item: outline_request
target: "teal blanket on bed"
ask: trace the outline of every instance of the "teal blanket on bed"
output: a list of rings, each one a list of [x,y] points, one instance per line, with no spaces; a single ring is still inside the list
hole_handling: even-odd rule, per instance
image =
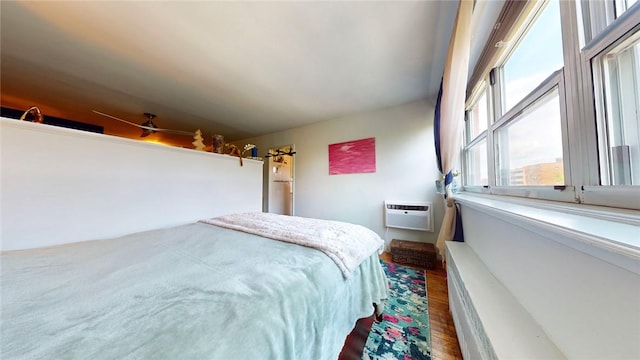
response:
[[[191,224],[173,228],[136,234],[116,239],[95,241],[38,249],[6,252],[1,255],[0,359],[336,359],[346,336],[359,318],[371,315],[375,302],[381,310],[387,295],[387,282],[376,253],[365,260],[349,279],[344,279],[338,267],[324,254],[317,250],[205,224]]]

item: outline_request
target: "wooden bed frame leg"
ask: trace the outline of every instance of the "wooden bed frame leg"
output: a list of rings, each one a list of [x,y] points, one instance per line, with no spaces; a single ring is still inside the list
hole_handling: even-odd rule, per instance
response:
[[[382,314],[378,315],[374,303],[374,311],[372,315],[366,318],[359,319],[356,323],[354,328],[351,333],[347,336],[341,352],[337,360],[360,360],[370,331],[374,321],[378,322],[382,320]]]
[[[373,316],[374,316],[376,322],[381,322],[383,319],[383,311],[380,311],[379,315],[378,312],[377,306],[378,305],[374,304],[374,312]]]

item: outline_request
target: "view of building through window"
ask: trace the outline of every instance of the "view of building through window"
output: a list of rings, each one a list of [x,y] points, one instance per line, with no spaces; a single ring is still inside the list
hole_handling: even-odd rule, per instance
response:
[[[503,186],[542,185],[564,185],[564,174],[559,95],[556,87],[551,93],[545,96],[527,110],[523,115],[497,131],[498,178],[497,184]]]

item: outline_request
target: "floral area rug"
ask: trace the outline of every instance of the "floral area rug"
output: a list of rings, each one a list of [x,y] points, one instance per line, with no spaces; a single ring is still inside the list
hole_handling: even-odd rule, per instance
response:
[[[430,334],[428,307],[424,271],[414,269],[391,263],[382,262],[389,281],[389,297],[384,312],[382,321],[373,324],[362,355],[362,360],[408,360],[431,359]]]

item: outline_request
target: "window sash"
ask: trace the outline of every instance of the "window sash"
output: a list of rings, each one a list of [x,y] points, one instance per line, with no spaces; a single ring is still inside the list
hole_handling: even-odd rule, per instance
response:
[[[467,164],[468,152],[481,141],[487,140],[487,151],[489,181],[489,185],[464,185],[465,190],[505,195],[532,197],[536,193],[540,199],[567,201],[575,202],[575,195],[566,192],[558,196],[558,186],[520,186],[516,187],[504,186],[496,186],[497,176],[496,169],[498,154],[495,147],[497,132],[502,128],[519,119],[521,115],[533,106],[556,88],[560,98],[560,113],[562,128],[562,136],[563,146],[567,142],[566,121],[566,108],[563,100],[565,93],[563,69],[554,72],[508,112],[489,125],[487,130],[468,143],[463,150],[463,163],[466,170],[470,164]],[[571,184],[570,161],[565,155],[567,150],[563,150],[564,174],[565,184]],[[564,191],[571,187],[564,185]],[[499,91],[499,87],[494,87],[494,91]]]
[[[475,183],[470,185],[470,180],[471,174],[482,174],[482,170],[475,168],[477,164],[472,163],[470,160],[473,154],[473,151],[478,149],[478,147],[482,147],[478,150],[486,152],[484,159],[487,163],[483,164],[481,162],[480,166],[484,165],[488,165],[489,159],[488,157],[486,136],[487,132],[485,131],[464,149],[464,167],[467,171],[464,172],[463,181],[463,185],[469,187],[481,187],[488,186],[488,184],[479,184]],[[487,171],[487,178],[489,182],[491,176]],[[472,167],[474,167],[474,171],[470,171]],[[486,167],[484,170],[486,171]]]
[[[495,45],[499,43],[506,43],[515,36],[516,32],[526,20],[526,15],[536,6],[534,1],[506,1],[500,13],[487,42],[479,58],[469,79],[469,86],[467,89],[467,97],[471,97],[482,79],[486,78],[489,72],[504,54],[506,47]]]
[[[621,186],[614,178],[614,173],[612,169],[612,147],[633,145],[638,146],[638,124],[631,121],[638,112],[637,95],[638,79],[637,52],[627,52],[633,45],[638,46],[640,38],[640,30],[632,36],[627,38],[625,42],[620,45],[612,46],[610,50],[605,51],[599,56],[593,59],[591,63],[596,84],[598,84],[595,94],[598,125],[601,172],[601,185],[610,185]],[[633,69],[636,78],[631,79],[625,76],[619,77],[620,67],[625,70]],[[616,60],[606,59],[610,53],[616,53]],[[613,127],[624,127],[624,131],[619,128],[617,132]],[[640,171],[636,162],[635,171]],[[625,133],[630,134],[629,137],[622,137]],[[612,121],[611,117],[618,119],[618,121]]]
[[[494,194],[517,196],[531,197],[535,194],[541,199],[568,201],[575,201],[575,195],[566,193],[558,195],[559,186],[497,186],[497,173],[498,153],[495,146],[497,142],[496,137],[499,130],[517,120],[524,113],[557,87],[560,100],[560,108],[561,136],[563,144],[563,166],[565,183],[564,190],[571,184],[571,161],[567,154],[566,144],[568,139],[568,135],[566,129],[566,106],[564,101],[565,95],[564,77],[563,68],[554,72],[529,94],[504,115],[492,124],[488,130],[493,140],[491,146],[489,159],[493,159],[493,181],[490,181],[492,187],[488,192]]]
[[[611,52],[632,37],[640,33],[640,1],[631,7],[616,19],[611,21],[609,26],[598,34],[582,49],[580,60],[583,70],[583,78],[588,89],[583,89],[587,94],[586,98],[592,99],[587,104],[587,110],[594,114],[596,131],[598,135],[597,141],[599,150],[597,158],[600,172],[595,182],[588,184],[582,185],[578,194],[581,203],[593,205],[616,207],[631,209],[640,209],[640,186],[607,185],[611,177],[608,151],[605,137],[608,137],[606,120],[604,114],[604,75],[602,71],[601,57]]]
[[[595,57],[625,40],[629,34],[639,30],[640,28],[640,1],[626,11],[619,17],[611,22],[611,24],[605,29],[601,31],[590,41],[586,44],[582,50],[582,55],[583,61],[590,61]]]
[[[491,118],[490,103],[490,93],[484,81],[477,90],[471,101],[467,102],[471,104],[466,107],[465,116],[465,143],[470,143],[479,137],[487,129]],[[472,115],[476,107],[484,108],[485,112],[484,117],[485,124],[483,125],[478,133],[474,133],[474,127],[480,119],[479,119]],[[484,106],[480,106],[480,102],[484,102]]]
[[[517,68],[518,60],[522,61],[523,50],[525,54],[531,50],[524,47],[524,45],[537,46],[538,42],[531,42],[531,37],[536,37],[535,30],[540,31],[546,31],[547,29],[537,26],[542,19],[557,16],[561,19],[561,13],[556,14],[554,10],[560,11],[561,0],[556,0],[553,7],[550,0],[540,1],[537,7],[536,5],[528,17],[528,22],[522,26],[512,38],[513,42],[507,51],[498,68],[500,76],[499,86],[503,91],[500,97],[502,101],[499,113],[507,112],[514,106],[513,101],[520,102],[524,97],[517,99],[512,99],[520,89],[516,84],[524,80],[521,78],[512,79],[509,75],[515,75],[509,69],[513,70],[514,66]],[[560,38],[560,48],[558,49],[555,42],[546,41],[547,50],[554,52],[555,57],[560,55],[561,63],[551,69],[547,69],[547,76],[553,71],[564,68],[564,54],[562,40]],[[534,63],[530,66],[539,71],[546,70],[543,68],[538,68]],[[530,92],[536,89],[528,85],[524,88]],[[543,61],[547,67],[551,65]],[[560,53],[556,53],[559,49]]]
[[[496,129],[503,126],[521,115],[524,111],[530,107],[546,94],[553,90],[557,86],[562,98],[564,91],[563,68],[554,72],[550,75],[531,92],[515,105],[505,114],[496,121],[494,123],[492,127]]]
[[[549,164],[553,164],[554,169],[558,164],[557,158],[564,159],[562,139],[562,117],[561,97],[559,86],[556,85],[540,96],[521,112],[517,115],[497,128],[493,132],[496,145],[495,150],[499,170],[496,174],[496,182],[502,186],[553,186],[566,184],[564,177],[565,167],[562,162],[562,181],[549,183]],[[537,131],[535,126],[538,121],[550,128],[544,129],[545,133],[534,135],[529,131]],[[521,143],[517,140],[530,141],[529,146],[533,146],[532,151],[522,153]],[[517,170],[522,171],[522,175],[528,175],[520,181],[513,181]],[[557,118],[539,118],[551,110]],[[535,181],[531,185],[526,185],[527,181]],[[547,153],[551,148],[555,154]],[[552,131],[556,134],[544,135]],[[542,177],[536,181],[537,175]],[[557,136],[554,141],[553,136]]]

